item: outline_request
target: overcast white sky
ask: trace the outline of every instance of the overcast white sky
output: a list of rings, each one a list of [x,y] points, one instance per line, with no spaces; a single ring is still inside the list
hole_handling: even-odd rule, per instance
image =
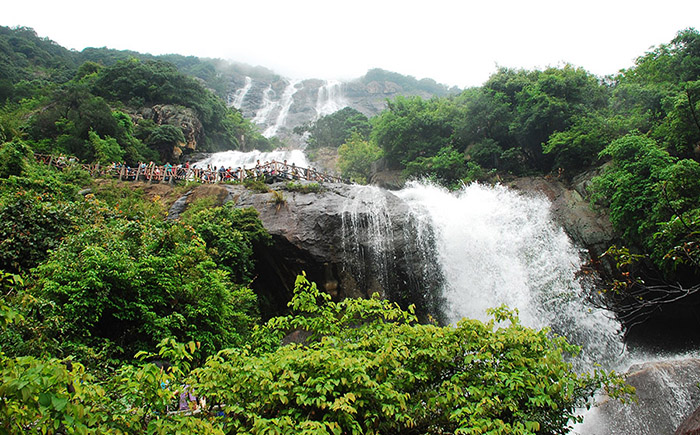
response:
[[[631,66],[636,58],[654,46],[669,42],[678,31],[690,27],[700,28],[700,0],[647,0],[625,1],[607,0],[475,1],[459,0],[259,0],[119,1],[74,0],[52,1],[14,0],[5,2],[0,11],[0,25],[33,27],[40,36],[47,37],[70,49],[81,50],[86,47],[105,47],[155,54],[171,53],[228,59],[266,67],[291,78],[351,79],[363,75],[368,69],[376,67],[420,78],[430,77],[442,83],[464,87],[481,85],[500,66],[531,69],[570,63],[602,76]]]

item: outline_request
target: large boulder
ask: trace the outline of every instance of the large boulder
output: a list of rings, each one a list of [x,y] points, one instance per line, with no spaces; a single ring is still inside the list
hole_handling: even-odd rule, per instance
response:
[[[577,429],[575,433],[590,435],[610,435],[619,434],[652,435],[673,434],[684,419],[694,411],[700,404],[700,359],[691,358],[685,359],[646,363],[632,366],[626,374],[627,382],[636,388],[638,402],[625,404],[609,399],[604,399],[602,403],[585,417],[583,426]]]
[[[700,435],[700,407],[698,407],[692,414],[685,419],[676,431],[674,435]]]
[[[256,253],[257,275],[253,285],[269,308],[275,311],[283,310],[292,293],[296,276],[303,272],[323,289],[338,299],[349,297],[367,297],[375,293],[406,306],[413,303],[419,315],[440,317],[438,296],[442,283],[441,271],[437,265],[433,234],[423,228],[422,237],[418,237],[417,223],[404,202],[390,192],[376,187],[335,184],[324,184],[322,190],[316,193],[286,190],[284,183],[272,184],[269,192],[260,193],[238,185],[216,186],[217,190],[225,190],[227,194],[222,202],[234,201],[237,207],[253,207],[259,212],[261,220],[273,239],[273,246]],[[171,215],[175,216],[197,197],[197,190],[178,203],[178,210],[171,210]]]

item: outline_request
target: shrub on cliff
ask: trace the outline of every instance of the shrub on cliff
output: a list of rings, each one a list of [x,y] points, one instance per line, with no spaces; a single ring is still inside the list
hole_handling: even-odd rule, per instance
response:
[[[231,282],[228,274],[218,267],[207,252],[205,243],[191,227],[178,223],[163,222],[153,219],[129,219],[96,215],[94,224],[83,227],[79,233],[66,237],[50,258],[36,269],[34,295],[51,303],[43,314],[58,326],[53,336],[64,342],[64,351],[72,352],[104,349],[109,357],[126,358],[140,350],[150,349],[163,338],[175,338],[181,341],[199,341],[204,351],[211,353],[227,346],[242,345],[257,318],[256,298],[252,291]]]

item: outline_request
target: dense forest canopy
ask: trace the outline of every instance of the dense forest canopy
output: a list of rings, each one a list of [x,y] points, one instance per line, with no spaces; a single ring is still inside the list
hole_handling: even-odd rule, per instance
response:
[[[434,80],[429,78],[424,78],[419,80],[411,76],[405,76],[401,74],[384,70],[379,68],[375,68],[368,71],[359,81],[366,84],[373,82],[392,82],[398,84],[404,91],[421,91],[438,96],[444,96],[450,94],[458,93],[459,89],[456,87],[449,88],[448,86],[438,83]]]
[[[91,432],[330,433],[566,433],[576,408],[603,386],[623,394],[618,378],[604,373],[576,374],[564,357],[577,351],[562,338],[521,327],[514,313],[499,307],[488,324],[466,320],[455,327],[418,324],[412,309],[376,299],[333,302],[301,275],[287,313],[262,324],[258,297],[248,288],[255,266],[255,252],[270,241],[255,211],[196,205],[178,221],[168,221],[162,201],[109,180],[95,181],[75,165],[60,172],[37,163],[34,153],[64,154],[95,163],[165,161],[196,150],[263,149],[271,145],[239,111],[226,107],[220,96],[229,86],[221,79],[220,68],[246,68],[178,55],[152,56],[103,48],[69,51],[27,28],[0,28],[0,345],[2,430],[10,434],[31,430]],[[649,297],[662,302],[669,288],[691,295],[700,289],[700,32],[686,28],[672,40],[639,57],[633,67],[603,79],[572,65],[530,71],[500,67],[483,86],[454,92],[430,80],[418,80],[378,69],[367,72],[364,81],[393,80],[405,87],[432,93],[434,98],[399,97],[387,102],[386,110],[371,120],[349,107],[299,129],[313,149],[328,147],[338,150],[340,170],[358,182],[369,181],[376,161],[409,177],[426,177],[448,186],[518,175],[552,176],[567,182],[595,170],[589,193],[596,206],[608,211],[621,243],[610,250],[621,270],[611,283],[610,303],[624,318]],[[165,414],[185,384],[210,400],[200,415]],[[281,346],[281,338],[297,329],[310,334],[302,345]],[[273,76],[264,69],[245,72]]]

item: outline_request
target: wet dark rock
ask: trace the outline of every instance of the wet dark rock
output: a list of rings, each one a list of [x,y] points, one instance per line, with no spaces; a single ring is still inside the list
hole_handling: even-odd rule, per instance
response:
[[[168,215],[168,220],[174,220],[179,219],[181,213],[185,211],[187,205],[188,197],[192,194],[193,190],[189,190],[191,191],[186,192],[183,196],[177,199],[172,205],[169,210]]]
[[[406,205],[392,193],[375,187],[334,184],[325,184],[322,193],[305,193],[284,191],[281,184],[273,186],[284,196],[284,202],[279,202],[272,193],[259,194],[239,186],[227,186],[237,207],[253,207],[258,210],[262,221],[274,239],[274,245],[259,258],[259,279],[269,281],[260,288],[283,288],[288,297],[292,294],[294,279],[302,271],[321,288],[336,298],[370,296],[375,292],[405,306],[411,303],[416,304],[417,312],[423,315],[431,314],[439,317],[437,289],[441,284],[440,273],[428,257],[436,255],[431,240],[417,240],[413,221]],[[377,209],[377,203],[386,205]]]

